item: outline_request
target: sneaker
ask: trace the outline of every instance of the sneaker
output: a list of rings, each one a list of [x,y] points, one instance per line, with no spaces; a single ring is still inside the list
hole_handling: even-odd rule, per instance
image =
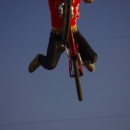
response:
[[[94,63],[93,65],[91,62],[92,61],[84,61],[83,64],[90,72],[93,72],[95,69]]]
[[[29,65],[28,70],[31,74],[33,72],[40,66],[40,62],[39,64],[38,59],[40,54],[37,54],[35,58],[33,59]]]

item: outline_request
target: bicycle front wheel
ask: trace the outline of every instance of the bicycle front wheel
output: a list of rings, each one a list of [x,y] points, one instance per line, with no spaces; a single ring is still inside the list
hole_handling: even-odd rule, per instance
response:
[[[79,70],[78,65],[78,60],[77,59],[73,59],[74,75],[76,84],[76,85],[78,97],[79,101],[82,101],[83,100],[82,89],[80,78]]]
[[[62,39],[64,42],[68,42],[69,36],[70,23],[71,17],[71,10],[72,0],[65,0],[63,10],[63,19],[62,32]]]

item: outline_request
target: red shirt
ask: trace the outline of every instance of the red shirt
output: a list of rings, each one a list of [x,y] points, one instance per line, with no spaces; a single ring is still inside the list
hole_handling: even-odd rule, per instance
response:
[[[52,27],[58,28],[62,28],[62,18],[60,17],[59,10],[59,6],[62,2],[63,3],[64,0],[48,0],[49,7],[50,9],[51,19],[51,23]],[[74,10],[73,11],[74,16],[71,20],[71,26],[73,26],[77,23],[76,22],[80,15],[79,10],[79,8],[80,0],[73,0],[73,1],[72,5]]]

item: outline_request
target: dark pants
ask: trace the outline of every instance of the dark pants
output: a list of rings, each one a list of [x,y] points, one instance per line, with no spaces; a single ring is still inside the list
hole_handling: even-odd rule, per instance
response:
[[[46,56],[45,56],[41,54],[39,57],[39,63],[46,69],[50,70],[55,68],[62,53],[63,53],[64,49],[57,49],[57,46],[60,46],[62,43],[62,37],[59,35],[53,34],[55,33],[50,33],[50,35],[48,47]],[[74,38],[76,42],[79,46],[78,50],[80,54],[83,61],[91,61],[91,63],[92,63],[96,62],[97,58],[97,55],[90,46],[86,40],[80,33],[79,31],[78,31],[74,33]]]

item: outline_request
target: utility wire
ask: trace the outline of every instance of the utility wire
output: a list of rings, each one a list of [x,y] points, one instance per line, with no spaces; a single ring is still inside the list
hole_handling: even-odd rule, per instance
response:
[[[38,46],[44,46],[48,44],[34,44],[32,45],[26,45],[14,46],[0,47],[1,50],[4,49],[19,48],[31,47]],[[91,39],[88,41],[95,41],[108,40],[120,39],[125,38],[130,38],[129,34],[128,36],[118,36],[105,38],[99,38]]]
[[[47,45],[45,44],[33,44],[31,45],[26,45],[14,46],[1,47],[0,48],[1,49],[5,49],[18,48],[22,48],[29,47],[40,46]]]
[[[105,38],[100,38],[90,39],[91,41],[95,41],[108,40],[119,39],[130,38],[130,36],[128,35],[126,36],[116,36]]]
[[[0,126],[10,126],[23,125],[36,124],[51,123],[67,122],[70,121],[75,121],[90,120],[103,119],[118,118],[130,117],[130,115],[114,115],[112,116],[101,116],[93,117],[79,118],[67,119],[53,120],[38,121],[36,122],[27,122],[19,123],[5,124],[1,124]]]

